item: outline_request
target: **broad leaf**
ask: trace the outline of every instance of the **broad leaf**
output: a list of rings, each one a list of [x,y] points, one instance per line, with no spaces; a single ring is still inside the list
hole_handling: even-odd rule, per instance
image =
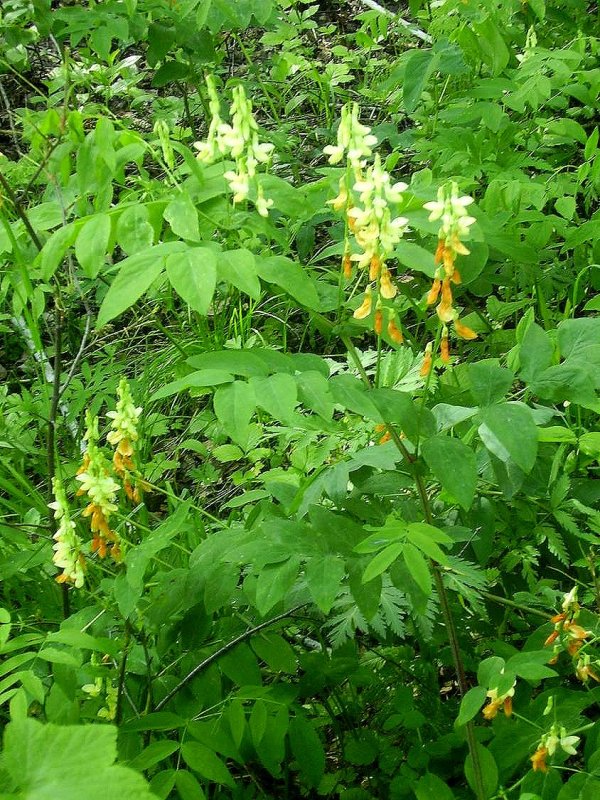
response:
[[[521,469],[525,472],[529,472],[534,466],[537,454],[538,444],[537,429],[529,408],[519,403],[510,402],[491,406],[481,411],[482,422],[478,430],[481,439],[487,448],[499,459],[503,462],[511,460]]]
[[[210,306],[216,285],[216,258],[213,250],[197,247],[199,248],[188,248],[184,252],[174,254],[168,257],[166,263],[166,270],[169,281],[178,294],[189,304],[192,309],[202,315],[206,315]]]
[[[467,511],[470,507],[474,499],[477,483],[477,467],[475,453],[459,439],[443,435],[439,435],[428,439],[422,444],[422,454],[427,464],[444,489]]]

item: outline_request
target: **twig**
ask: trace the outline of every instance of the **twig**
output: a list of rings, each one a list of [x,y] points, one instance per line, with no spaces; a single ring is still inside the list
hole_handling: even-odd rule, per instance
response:
[[[420,29],[416,27],[411,23],[405,20],[397,13],[392,12],[388,9],[383,7],[373,0],[359,0],[365,5],[373,10],[378,12],[392,19],[403,27],[411,34],[422,41],[428,43],[432,43],[432,37]]]
[[[162,710],[173,698],[177,694],[195,678],[199,674],[213,663],[240,644],[253,636],[262,630],[276,623],[292,616],[299,610],[309,604],[305,603],[297,606],[262,623],[246,631],[226,644],[195,667],[157,704],[155,710],[158,711]]]

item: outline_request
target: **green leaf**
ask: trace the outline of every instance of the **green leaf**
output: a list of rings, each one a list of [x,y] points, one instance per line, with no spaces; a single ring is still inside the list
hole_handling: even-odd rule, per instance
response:
[[[322,374],[314,370],[310,370],[296,374],[296,381],[298,385],[298,389],[299,399],[305,407],[313,411],[326,420],[330,420],[333,414],[334,408],[334,404],[333,399],[329,391],[329,380]]]
[[[163,216],[170,226],[174,234],[182,239],[197,242],[200,238],[198,215],[196,208],[188,193],[184,191],[180,191],[176,196],[168,205],[163,212]]]
[[[405,546],[405,542],[399,542],[387,546],[370,561],[365,570],[362,579],[363,584],[367,583],[384,572],[392,563],[396,561],[403,552]]]
[[[82,226],[75,243],[75,255],[86,277],[92,279],[96,277],[105,261],[106,254],[111,231],[111,217],[107,214],[98,214],[91,218]]]
[[[201,786],[197,780],[189,771],[178,769],[175,774],[175,781],[181,800],[205,800],[206,796]]]
[[[309,590],[314,602],[323,613],[328,614],[331,609],[336,598],[346,571],[344,560],[331,554],[316,557],[309,560],[306,566],[306,578]]]
[[[217,257],[217,268],[218,278],[231,284],[255,300],[260,299],[261,292],[260,283],[257,274],[255,254],[246,249],[238,249],[219,253]]]
[[[434,259],[434,254],[430,251],[411,242],[401,240],[397,245],[394,251],[394,255],[402,265],[410,269],[419,271],[431,278],[435,276],[436,267]]]
[[[403,87],[403,100],[406,111],[409,115],[415,110],[420,100],[424,89],[433,71],[438,66],[439,56],[431,51],[432,50],[414,50],[408,58],[405,69]]]
[[[43,280],[47,281],[53,276],[57,269],[64,259],[68,248],[73,244],[76,234],[76,229],[73,223],[54,231],[44,245],[38,257]]]
[[[468,690],[462,699],[458,716],[455,725],[459,727],[464,725],[475,717],[484,703],[487,695],[487,689],[483,686],[475,686]]]
[[[491,798],[494,794],[498,784],[498,769],[494,758],[487,748],[478,743],[476,745],[480,763],[485,795],[486,798]],[[465,766],[465,775],[472,790],[476,793],[475,778],[471,754],[466,757]]]
[[[597,459],[600,459],[600,432],[588,432],[579,437],[579,447],[584,454]]]
[[[208,312],[216,286],[216,258],[213,250],[198,247],[187,249],[183,252],[168,256],[166,263],[167,276],[174,289],[191,308],[203,316]]]
[[[146,770],[167,758],[179,749],[179,741],[161,740],[151,743],[140,753],[129,762],[129,766],[141,772]]]
[[[162,274],[164,267],[164,257],[161,250],[158,246],[146,251],[136,254],[125,259],[119,264],[120,270],[110,287],[103,301],[98,314],[97,327],[100,328],[132,306],[147,290],[156,279]]]
[[[407,527],[407,538],[409,542],[413,544],[427,556],[440,564],[447,565],[447,556],[440,548],[437,543],[437,537],[431,535],[430,531],[434,531],[442,536],[445,544],[452,544],[452,540],[448,537],[444,533],[425,523],[410,523]]]
[[[256,586],[256,606],[260,614],[264,616],[275,605],[283,600],[293,585],[298,575],[300,560],[298,556],[293,556],[282,563],[265,565],[260,571]]]
[[[536,461],[538,442],[537,430],[530,409],[522,404],[510,402],[488,407],[481,411],[482,424],[478,428],[479,435],[487,449],[503,462],[511,461],[525,472],[530,472]]]
[[[267,258],[262,257],[257,259],[257,273],[262,280],[280,287],[288,294],[302,305],[313,310],[319,310],[321,304],[313,281],[307,272],[297,263],[283,256],[272,256]]]
[[[425,596],[430,597],[432,590],[432,581],[429,566],[427,562],[419,550],[413,544],[405,543],[402,554],[407,568],[412,577]]]
[[[535,323],[531,323],[528,327],[523,337],[519,350],[520,374],[525,381],[530,382],[534,381],[539,374],[551,365],[553,353],[553,346],[549,336],[540,326]]]
[[[289,737],[291,749],[302,777],[309,787],[316,788],[322,779],[325,768],[325,753],[320,739],[311,723],[301,716],[295,716],[289,721]]]
[[[454,800],[455,796],[446,783],[437,776],[431,773],[427,773],[420,778],[414,789],[417,800],[450,800]]]
[[[162,64],[153,77],[151,84],[153,88],[159,88],[173,82],[184,80],[190,75],[190,69],[189,65],[176,61],[169,61]]]
[[[251,377],[249,382],[255,394],[257,405],[266,411],[274,419],[286,423],[293,421],[295,407],[297,403],[297,385],[293,377],[283,372],[266,377]]]
[[[556,676],[557,672],[546,665],[549,659],[547,651],[527,651],[519,653],[511,657],[506,663],[506,671],[510,671],[517,676],[527,680],[536,681]]]
[[[221,759],[217,756],[215,752],[199,742],[188,742],[183,743],[181,750],[183,758],[188,766],[203,777],[212,782],[228,786],[232,789],[235,785],[233,779],[227,768]]]
[[[158,390],[150,397],[149,402],[153,402],[160,399],[184,392],[192,388],[203,388],[216,386],[234,381],[234,376],[224,370],[214,369],[206,369],[194,372],[182,378],[172,382],[162,387]]]
[[[50,723],[45,725],[31,718],[13,720],[6,728],[4,740],[3,767],[12,782],[11,790],[27,800],[44,800],[55,797],[64,800],[105,800],[112,797],[121,800],[150,800],[154,797],[143,777],[132,769],[114,764],[117,754],[117,729],[112,725],[58,726]]]
[[[475,452],[460,440],[444,435],[438,435],[424,441],[422,445],[422,455],[428,465],[443,487],[465,510],[469,509],[474,499],[477,485],[477,466]]]
[[[121,249],[128,255],[133,255],[152,246],[154,239],[154,230],[149,220],[149,213],[146,205],[135,205],[125,209],[118,219],[116,227],[116,238]]]
[[[488,406],[503,399],[514,381],[515,376],[510,370],[500,367],[496,359],[487,359],[469,365],[467,370],[470,383],[470,391],[476,403],[481,406]]]
[[[4,646],[9,639],[11,628],[11,618],[10,614],[6,608],[0,608],[0,651]]]
[[[219,421],[223,426],[228,436],[243,448],[245,448],[248,440],[248,426],[256,405],[256,399],[253,389],[246,381],[237,381],[220,386],[216,391],[214,397],[214,410]]]
[[[262,633],[261,635],[254,637],[251,644],[252,648],[259,658],[263,660],[268,666],[272,670],[276,672],[283,672],[289,674],[295,674],[297,670],[297,660],[296,655],[293,649],[283,637],[275,633]]]

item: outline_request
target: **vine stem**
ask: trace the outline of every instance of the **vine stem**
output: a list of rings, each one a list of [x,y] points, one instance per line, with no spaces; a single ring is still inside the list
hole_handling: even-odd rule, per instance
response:
[[[467,693],[468,689],[464,665],[459,644],[457,631],[442,573],[439,565],[433,559],[429,559],[429,564],[434,580],[441,607],[442,615],[451,652],[461,698]],[[426,522],[432,526],[434,522],[431,507],[423,476],[415,469],[416,457],[408,451],[400,436],[393,426],[388,424],[387,428],[393,441],[413,475]],[[465,725],[467,742],[473,768],[474,788],[477,800],[485,800],[486,795],[479,752],[475,737],[473,720]],[[349,337],[341,336],[342,340],[346,346],[363,380],[369,389],[373,387],[364,368],[354,345]]]
[[[155,707],[155,711],[161,711],[190,681],[213,663],[240,644],[250,638],[257,633],[284,619],[291,617],[299,610],[308,604],[302,604],[272,618],[263,622],[258,625],[247,630],[217,650],[193,668]]]

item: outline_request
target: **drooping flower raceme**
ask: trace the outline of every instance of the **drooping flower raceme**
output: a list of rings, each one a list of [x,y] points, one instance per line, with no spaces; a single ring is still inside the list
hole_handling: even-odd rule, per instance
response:
[[[70,582],[77,588],[81,588],[84,583],[84,573],[85,561],[81,549],[81,540],[75,531],[75,523],[71,520],[69,507],[62,482],[57,478],[53,478],[52,484],[53,488],[54,501],[48,505],[54,512],[54,517],[58,523],[58,527],[53,537],[55,541],[53,548],[54,552],[53,559],[54,564],[63,571],[55,578],[58,583]]]
[[[460,272],[456,266],[457,255],[468,255],[470,252],[463,243],[463,239],[469,236],[471,226],[476,222],[475,218],[468,215],[466,209],[474,200],[469,196],[459,196],[457,183],[452,182],[439,188],[437,200],[425,203],[424,208],[430,212],[429,221],[441,221],[438,236],[438,245],[435,256],[436,270],[432,286],[427,296],[427,304],[431,305],[439,300],[436,310],[440,319],[444,324],[452,322],[457,336],[464,339],[474,339],[478,335],[459,320],[458,311],[454,308],[451,284],[459,284],[461,280]]]
[[[115,560],[119,560],[121,555],[119,535],[109,526],[109,520],[112,513],[117,510],[117,505],[114,503],[119,486],[111,475],[106,459],[98,446],[98,419],[87,413],[87,430],[84,438],[88,441],[82,465],[79,470],[76,478],[81,484],[78,494],[87,494],[89,503],[83,512],[84,516],[91,517],[90,527],[93,534],[92,547],[92,552],[98,552],[99,557],[105,557],[107,550],[107,542],[112,543],[111,554]]]
[[[115,411],[108,411],[106,416],[112,419],[111,430],[107,435],[107,442],[116,447],[113,457],[113,463],[115,471],[123,483],[124,490],[129,498],[135,502],[139,502],[141,498],[141,482],[136,474],[136,468],[133,460],[135,445],[139,438],[138,429],[138,421],[143,408],[135,406],[127,380],[122,377],[117,390],[118,398]]]
[[[346,154],[350,165],[354,170],[364,165],[363,160],[371,156],[373,146],[377,144],[377,138],[371,132],[371,128],[359,122],[360,108],[357,103],[345,104],[341,111],[341,120],[338,128],[336,145],[327,145],[323,151],[329,158],[329,163],[333,165],[341,162]]]
[[[251,101],[247,98],[242,84],[234,87],[232,94],[233,98],[230,110],[231,123],[224,122],[220,115],[220,104],[213,78],[207,75],[206,81],[208,89],[211,118],[207,139],[203,142],[196,142],[194,146],[198,150],[197,158],[206,163],[212,163],[220,157],[231,157],[235,162],[235,169],[226,171],[224,175],[233,194],[233,204],[241,202],[247,198],[252,184],[256,186],[257,199],[254,205],[261,216],[268,217],[268,210],[273,204],[272,199],[265,198],[262,188],[256,180],[257,167],[269,161],[275,145],[259,142],[258,125],[253,114]]]

